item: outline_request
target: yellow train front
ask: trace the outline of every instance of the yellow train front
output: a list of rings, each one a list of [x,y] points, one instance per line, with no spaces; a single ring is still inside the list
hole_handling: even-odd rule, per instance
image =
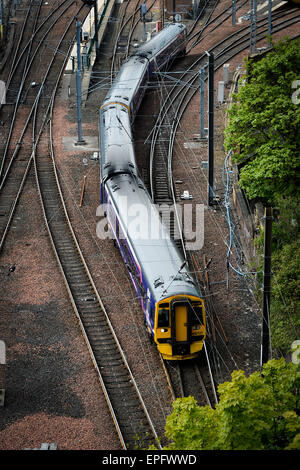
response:
[[[202,349],[206,334],[205,311],[203,299],[193,296],[183,296],[177,295],[164,299],[156,304],[155,329],[154,339],[159,351],[165,360],[175,360],[190,359],[196,357]]]

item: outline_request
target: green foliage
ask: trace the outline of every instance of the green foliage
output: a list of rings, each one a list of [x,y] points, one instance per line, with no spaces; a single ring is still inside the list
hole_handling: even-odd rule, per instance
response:
[[[208,406],[199,407],[193,397],[178,399],[173,403],[173,413],[167,418],[166,429],[166,436],[173,442],[165,449],[172,450],[229,450],[300,449],[300,427],[299,406],[300,366],[292,363],[286,363],[284,359],[272,360],[263,366],[262,374],[255,372],[247,378],[243,371],[233,371],[232,376],[232,381],[221,384],[218,389],[219,397],[219,403],[214,410]]]
[[[283,355],[287,352],[292,342],[300,337],[300,198],[281,198],[274,209],[274,217],[272,235],[272,281],[271,294],[270,317],[272,347],[274,351],[279,350]],[[260,256],[260,262],[256,269],[260,274],[257,275],[258,285],[262,285],[264,231],[262,230],[260,235],[256,240],[256,248]],[[260,296],[262,292],[256,292]]]
[[[247,74],[247,81],[240,89],[228,113],[230,119],[225,134],[225,151],[233,150],[233,159],[237,164],[242,164],[240,176],[240,184],[250,199],[260,198],[271,203],[283,195],[292,195],[300,191],[300,105],[294,104],[292,98],[293,91],[292,86],[293,81],[299,79],[300,71],[300,40],[292,41],[285,41],[279,43],[261,60],[255,63],[248,61],[246,66]]]
[[[280,42],[262,59],[258,61],[246,60],[246,79],[234,99],[229,114],[229,124],[225,132],[225,151],[233,150],[233,160],[240,166],[240,185],[245,191],[249,199],[259,199],[275,207],[276,220],[273,225],[273,238],[271,320],[272,346],[284,352],[299,334],[300,324],[300,256],[299,251],[300,213],[300,104],[293,102],[292,97],[294,91],[293,82],[300,78],[300,39],[293,41],[285,40]],[[256,245],[262,250],[262,235]],[[263,270],[261,264],[257,271]],[[258,282],[262,280],[258,275]]]
[[[275,223],[273,223],[273,231],[272,235],[273,241],[273,250],[280,249],[286,244],[294,242],[299,237],[300,233],[300,197],[283,197],[278,200],[275,208],[274,209]]]
[[[284,352],[293,341],[299,338],[300,332],[300,237],[297,240],[283,246],[282,249],[275,251],[272,260],[273,270],[272,285],[271,308],[271,334],[273,347],[280,349]]]

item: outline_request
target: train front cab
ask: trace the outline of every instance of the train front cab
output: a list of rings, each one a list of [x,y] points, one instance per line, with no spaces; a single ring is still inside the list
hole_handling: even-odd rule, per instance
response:
[[[163,358],[167,360],[182,360],[191,359],[197,356],[202,349],[206,334],[206,325],[204,303],[202,299],[194,296],[175,296],[163,300],[157,303],[156,308],[154,331],[154,339]]]

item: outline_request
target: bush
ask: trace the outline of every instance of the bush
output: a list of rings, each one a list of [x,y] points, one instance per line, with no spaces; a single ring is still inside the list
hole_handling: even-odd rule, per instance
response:
[[[248,61],[246,65],[247,77],[246,83],[241,87],[229,112],[229,123],[225,131],[225,151],[233,150],[233,160],[241,166],[240,177],[240,185],[245,191],[249,199],[259,198],[272,204],[277,197],[299,194],[300,188],[300,106],[292,100],[293,84],[300,77],[300,40],[290,41],[286,40],[278,43],[264,58],[257,62]]]
[[[300,449],[300,418],[297,413],[298,409],[300,378],[300,368],[298,364],[288,363],[283,359],[277,360],[272,359],[263,366],[262,374],[255,372],[247,378],[243,371],[233,371],[231,381],[218,386],[219,402],[215,409],[211,409],[209,406],[199,407],[193,397],[178,399],[173,403],[173,413],[167,418],[166,427],[166,436],[173,442],[165,449],[172,450],[250,450]]]

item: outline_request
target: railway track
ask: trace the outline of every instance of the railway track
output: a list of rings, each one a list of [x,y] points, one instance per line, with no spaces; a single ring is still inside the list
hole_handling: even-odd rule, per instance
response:
[[[57,88],[73,44],[75,19],[83,8],[82,6],[70,15],[71,19],[62,34],[55,33],[59,38],[53,55],[41,80],[41,85],[32,105],[28,110],[27,118],[19,139],[19,144],[3,164],[4,174],[1,183],[1,203],[5,209],[5,222],[2,227],[1,249],[3,247],[8,229],[27,177],[33,166],[40,198],[44,220],[55,256],[63,277],[71,302],[88,346],[89,351],[111,414],[113,422],[123,449],[146,448],[158,439],[152,422],[136,383],[109,319],[79,246],[67,213],[56,170],[52,136],[52,113]],[[25,82],[23,77],[33,78],[29,73],[39,47],[25,59],[25,65],[21,66],[21,60],[16,57],[13,67],[17,70],[19,65],[22,69],[19,85]],[[11,135],[15,135],[15,127],[18,122],[20,111],[20,99],[16,97],[16,119],[12,121]],[[47,87],[47,102],[42,103],[40,99],[43,92]],[[45,30],[37,44],[42,46],[42,41],[49,38]],[[59,51],[60,66],[53,62]],[[22,50],[28,50],[28,41]],[[21,153],[25,146],[25,140],[27,153]],[[63,45],[68,47],[62,55]],[[24,56],[24,52],[20,52],[18,58]],[[45,22],[40,21],[40,28]],[[52,86],[48,87],[48,79]],[[75,3],[69,1],[68,5]]]
[[[168,157],[168,150],[170,143],[170,131],[176,119],[176,102],[169,93],[165,93],[161,107],[152,135],[150,153],[150,176],[149,174],[152,200],[161,206],[161,214],[162,220],[169,230],[176,244],[186,257],[185,245],[182,232],[180,216],[177,211],[176,201],[179,200],[179,195],[171,177],[170,166],[171,161]],[[188,34],[188,39],[197,35],[198,39],[202,33],[215,19],[211,20],[214,12],[217,7],[219,2],[215,1],[206,1],[201,8],[195,21]],[[216,17],[221,18],[223,22],[226,17],[227,10]],[[194,34],[194,30],[201,19],[201,29]],[[164,80],[162,78],[161,87],[164,91]],[[170,218],[170,206],[172,209]],[[164,111],[167,105],[167,112]],[[178,90],[175,85],[174,90]]]
[[[52,119],[50,118],[50,144],[51,154],[40,154],[38,158],[34,158],[35,173],[45,222],[52,246],[70,298],[85,339],[104,394],[123,448],[125,449],[144,448],[153,443],[157,438],[155,430],[125,356],[107,314],[78,243],[67,213],[56,169],[52,135]]]
[[[176,83],[171,89],[161,104],[160,111],[155,124],[151,132],[150,167],[151,196],[156,203],[162,203],[171,205],[175,205],[178,198],[173,182],[172,173],[172,156],[174,143],[176,132],[180,124],[180,120],[188,104],[198,91],[197,81],[199,80],[199,68],[206,66],[207,58],[205,52],[184,71],[180,78],[175,79]],[[230,59],[242,51],[248,48],[249,42],[249,25],[248,25],[217,44],[208,51],[215,54],[215,71]],[[299,14],[295,9],[295,14],[292,18],[284,19],[273,25],[273,31],[276,32],[299,21]],[[257,40],[263,39],[266,32],[267,20],[263,19],[258,22],[257,33]],[[290,16],[290,11],[284,14],[281,12],[273,16],[273,22],[284,16]],[[164,80],[162,80],[162,87],[164,87]]]
[[[206,348],[205,345],[205,354],[202,354],[200,358],[189,361],[180,362],[166,361],[163,362],[163,366],[170,389],[173,400],[184,397],[193,396],[196,400],[199,406],[205,406],[207,405],[214,408],[218,402],[218,398],[216,390],[216,386],[213,378],[212,371]]]
[[[85,339],[104,394],[123,448],[125,449],[146,448],[156,440],[157,436],[153,425],[126,359],[109,319],[102,301],[93,281],[77,241],[68,217],[60,188],[55,166],[54,155],[50,156],[45,154],[34,159],[35,172],[46,226],[57,261],[61,270],[66,287]]]
[[[21,156],[20,150],[22,146],[19,141],[7,165],[3,165],[5,176],[1,183],[3,191],[10,187],[8,179],[14,170],[15,175],[19,172],[25,179],[33,163],[45,222],[50,237],[51,243],[75,312],[84,335],[116,428],[123,448],[144,448],[157,439],[155,430],[122,350],[110,322],[99,294],[95,286],[71,226],[64,203],[63,197],[56,170],[52,138],[52,119],[51,115],[56,89],[52,89],[47,92],[50,98],[45,108],[39,107],[43,90],[41,86],[39,92],[34,98],[34,103],[28,116],[28,127],[32,117],[34,123],[30,129],[32,145],[29,159]],[[13,217],[12,203],[17,204],[18,196],[9,196],[9,215]],[[50,135],[50,155],[45,148],[45,135],[48,131]],[[23,185],[19,183],[12,183],[11,187],[15,186],[20,195]],[[15,164],[18,156],[18,161],[23,162],[17,172]],[[30,98],[23,90],[23,98]],[[42,122],[40,128],[36,128],[38,122]],[[59,78],[55,81],[57,87]],[[6,233],[9,224],[5,226]],[[60,49],[61,43],[56,48]],[[8,196],[9,190],[4,197]]]
[[[114,72],[118,71],[123,61],[132,53],[133,47],[131,43],[133,35],[137,28],[140,23],[140,8],[143,0],[135,0],[133,6],[128,2],[124,3],[121,14],[120,22],[117,34],[117,38],[115,42],[111,65],[111,83],[113,80]],[[149,2],[148,1],[147,10],[150,11],[156,2],[156,0],[153,0]]]
[[[198,91],[199,68],[206,65],[208,55],[204,54],[186,69],[184,73],[174,80],[176,84],[172,86],[164,84],[172,77],[171,73],[161,77],[161,87],[169,90],[161,103],[159,115],[151,132],[150,169],[151,192],[153,200],[157,203],[162,203],[174,206],[180,197],[173,181],[172,164],[172,158],[176,134],[180,128],[181,119],[189,103]],[[201,381],[201,387],[197,385],[196,391],[192,385],[196,382],[195,373],[198,378],[197,383],[201,373],[201,367],[197,369],[195,364],[182,364],[183,369],[175,372],[173,363],[167,366],[170,383],[175,383],[172,388],[173,397],[192,395],[197,396],[198,388],[204,390],[204,384],[207,380],[209,366],[204,367],[203,377]],[[207,51],[215,55],[215,71],[233,57],[249,47],[249,37],[250,25],[245,25]],[[216,348],[216,333],[220,336],[223,342],[227,343],[227,338],[211,299],[209,280],[205,279],[200,287],[207,298],[206,303],[206,308],[208,316],[208,336],[211,342],[210,354],[212,364],[218,369],[219,358]],[[299,22],[299,11],[295,10],[277,12],[272,16],[273,28],[273,33]],[[264,39],[267,31],[267,18],[262,18],[257,21],[257,29],[256,33],[257,41]],[[211,407],[217,399],[212,379],[212,388],[199,398],[202,404],[206,401]],[[218,20],[213,29],[228,19],[228,12],[224,12],[224,16],[218,14]],[[181,246],[189,261],[190,266],[194,266],[190,255],[185,252],[183,235],[181,235]],[[204,27],[201,38],[206,37]],[[215,23],[215,18],[207,23]],[[214,396],[207,401],[207,396]],[[194,271],[200,271],[198,266]],[[196,43],[199,43],[199,34]],[[172,227],[170,232],[173,237]]]
[[[13,88],[20,87],[16,97],[11,98],[13,102],[13,112],[1,161],[0,202],[0,250],[2,249],[19,199],[31,166],[33,153],[37,142],[32,133],[40,136],[47,120],[51,94],[57,75],[57,67],[59,68],[62,62],[62,52],[68,53],[69,43],[73,38],[72,20],[66,28],[65,15],[69,14],[70,8],[74,2],[69,0],[60,5],[63,9],[57,9],[41,21],[38,28],[37,23],[39,15],[35,15],[34,30],[30,40],[18,45],[18,49],[15,53],[9,76],[9,85],[14,77]],[[39,73],[36,61],[45,41],[53,40],[58,35],[54,51]],[[31,83],[37,84],[37,90],[35,96],[31,98],[31,104],[24,106],[23,101],[29,100],[28,90]],[[31,44],[35,36],[37,40],[36,48],[32,48]],[[25,21],[28,28],[26,15]],[[79,14],[77,9],[75,15]],[[59,37],[56,27],[60,33]],[[38,39],[35,34],[39,34]]]

